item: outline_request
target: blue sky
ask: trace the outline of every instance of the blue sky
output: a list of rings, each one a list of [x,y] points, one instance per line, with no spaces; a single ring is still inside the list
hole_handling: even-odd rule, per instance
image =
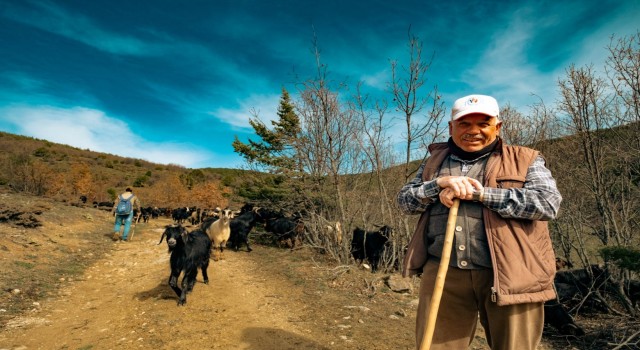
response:
[[[557,99],[557,82],[571,63],[581,66],[592,64],[601,73],[610,36],[628,36],[640,30],[640,0],[516,1],[321,0],[224,1],[116,0],[3,0],[0,4],[0,130],[107,153],[167,164],[179,164],[189,168],[217,167],[236,168],[244,163],[231,146],[235,135],[242,140],[255,137],[248,121],[255,109],[263,120],[274,119],[282,87],[295,94],[294,80],[314,76],[313,38],[315,33],[322,58],[333,79],[353,85],[361,80],[368,93],[387,96],[391,60],[406,61],[408,29],[423,41],[425,54],[434,55],[427,86],[437,85],[449,108],[455,98],[472,93],[489,94],[523,112],[540,96],[548,106]]]

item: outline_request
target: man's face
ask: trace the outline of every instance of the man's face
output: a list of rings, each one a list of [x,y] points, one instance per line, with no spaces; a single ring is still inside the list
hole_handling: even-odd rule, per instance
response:
[[[501,122],[497,118],[488,116],[483,114],[470,114],[453,121],[449,121],[449,129],[451,137],[456,145],[465,151],[470,152],[479,151],[493,142],[498,135],[501,127]]]

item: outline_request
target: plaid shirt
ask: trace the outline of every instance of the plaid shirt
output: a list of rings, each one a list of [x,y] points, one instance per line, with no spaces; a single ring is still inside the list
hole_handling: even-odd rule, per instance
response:
[[[523,188],[484,188],[483,205],[490,209],[495,211],[504,218],[512,218],[534,220],[550,220],[556,218],[562,198],[556,186],[556,183],[550,172],[545,166],[545,160],[539,155],[528,169]],[[422,176],[425,163],[423,162],[414,179],[407,183],[398,193],[397,202],[402,212],[406,214],[418,214],[424,211],[433,203],[439,200],[440,189],[435,180],[422,181]],[[464,161],[452,155],[455,160],[462,162],[462,173],[466,174],[471,166],[482,157],[472,161]]]

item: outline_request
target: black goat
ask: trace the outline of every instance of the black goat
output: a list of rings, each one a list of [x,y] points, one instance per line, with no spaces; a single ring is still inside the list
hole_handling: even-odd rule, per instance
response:
[[[625,285],[625,291],[627,294],[634,307],[637,307],[640,301],[640,281],[634,280],[630,281],[629,282],[629,283]]]
[[[199,229],[189,232],[185,228],[180,225],[175,226],[167,225],[158,244],[166,237],[169,252],[171,253],[170,262],[171,272],[169,280],[169,285],[179,297],[178,305],[184,305],[186,302],[186,297],[187,293],[191,292],[195,284],[198,268],[201,269],[205,285],[209,282],[207,271],[209,263],[212,242],[205,232]],[[182,289],[178,286],[178,278],[183,271],[184,273],[181,285]]]
[[[576,324],[572,316],[569,314],[564,305],[559,302],[558,298],[544,302],[544,324],[553,326],[561,335],[568,336],[582,336],[586,334],[580,326]]]
[[[190,216],[190,211],[188,207],[180,207],[182,208],[177,208],[173,210],[171,215],[175,223],[180,224],[181,224],[187,220]]]
[[[142,222],[147,223],[148,223],[150,217],[152,212],[152,208],[150,207],[142,207],[140,212],[140,216],[142,220]]]
[[[275,218],[266,220],[265,230],[273,234],[276,241],[279,245],[284,245],[288,246],[293,250],[296,245],[300,241],[300,237],[304,231],[304,223],[301,218],[292,217],[292,218],[282,216]]]
[[[114,205],[114,202],[98,202],[94,201],[93,203],[93,207],[98,209],[107,210],[111,211]]]
[[[230,223],[230,230],[231,230],[229,242],[231,248],[237,252],[243,243],[247,246],[247,252],[251,252],[252,250],[249,244],[249,234],[261,216],[258,213],[260,209],[256,208],[244,208],[240,211],[246,210],[238,216],[233,218]]]
[[[201,213],[202,209],[200,208],[194,208],[190,211],[189,218],[189,219],[192,225],[195,225],[200,223],[201,221]]]
[[[602,312],[607,313],[611,312],[607,302],[602,298],[607,288],[611,286],[611,275],[606,267],[597,265],[591,265],[586,268],[557,271],[554,281],[559,301],[572,309],[577,306],[584,311],[588,310],[592,312]]]
[[[351,244],[351,252],[357,263],[361,263],[366,259],[371,265],[372,272],[376,272],[386,244],[391,236],[392,228],[386,225],[381,227],[378,231],[366,231],[360,228],[356,227],[353,232],[353,236]]]

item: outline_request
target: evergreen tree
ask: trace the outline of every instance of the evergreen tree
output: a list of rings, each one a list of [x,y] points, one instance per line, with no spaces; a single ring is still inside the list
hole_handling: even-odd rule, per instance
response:
[[[249,139],[247,144],[242,142],[236,137],[232,145],[235,151],[246,159],[249,164],[274,175],[271,176],[258,176],[245,179],[244,184],[240,186],[238,193],[243,197],[256,203],[265,202],[272,203],[278,203],[279,209],[300,210],[300,198],[304,196],[302,192],[304,178],[300,145],[302,134],[299,118],[295,112],[295,108],[286,89],[283,88],[277,112],[278,119],[271,122],[273,129],[269,129],[258,117],[250,119],[250,123],[261,140],[257,141]]]
[[[247,144],[242,142],[236,137],[232,144],[235,152],[240,154],[251,164],[260,166],[273,173],[290,175],[301,170],[297,144],[301,132],[300,121],[296,114],[288,92],[284,87],[277,112],[278,120],[272,121],[273,129],[269,129],[259,118],[254,118],[250,119],[250,124],[254,128],[255,132],[261,139],[261,141],[256,141],[249,139]]]

